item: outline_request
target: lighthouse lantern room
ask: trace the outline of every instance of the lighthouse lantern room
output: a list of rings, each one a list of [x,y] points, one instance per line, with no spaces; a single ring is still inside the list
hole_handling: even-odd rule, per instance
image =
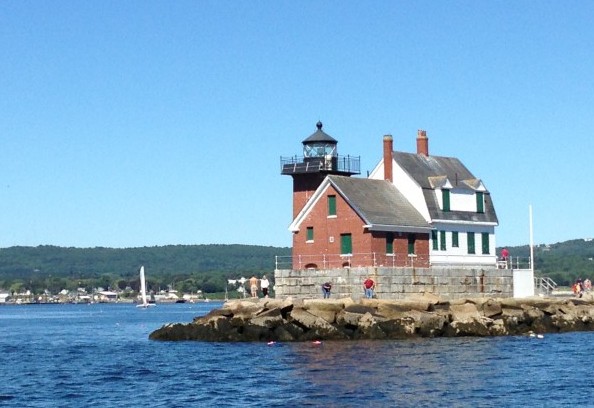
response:
[[[348,176],[360,174],[360,156],[339,156],[337,148],[338,141],[322,130],[323,124],[319,121],[316,125],[317,130],[302,142],[303,146],[303,156],[281,157],[281,174],[293,176],[293,215],[295,216],[312,194],[322,182],[327,175],[337,175]]]

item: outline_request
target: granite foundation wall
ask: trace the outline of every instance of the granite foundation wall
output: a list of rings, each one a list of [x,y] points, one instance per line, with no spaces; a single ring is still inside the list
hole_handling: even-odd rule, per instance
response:
[[[359,267],[355,268],[341,268],[325,270],[275,270],[275,294],[277,298],[322,298],[321,285],[328,280],[332,283],[332,297],[350,297],[357,300],[364,296],[362,284],[368,275],[376,282],[375,296],[380,299],[404,299],[410,295],[422,293],[432,293],[446,299],[454,299],[472,297],[513,297],[513,277],[512,270],[492,268],[459,268],[443,267],[419,268],[401,267],[397,268],[385,267]]]

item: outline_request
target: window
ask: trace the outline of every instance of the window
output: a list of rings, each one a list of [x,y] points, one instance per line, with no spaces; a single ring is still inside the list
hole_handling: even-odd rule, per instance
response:
[[[444,231],[440,231],[440,250],[446,251],[446,232]]]
[[[328,196],[328,216],[336,216],[336,197],[335,195],[332,195]]]
[[[456,247],[455,248],[459,247],[459,240],[458,233],[457,231],[453,231],[452,234],[452,247]]]
[[[484,213],[484,193],[482,192],[476,192],[477,209],[477,213]]]
[[[352,254],[352,239],[351,234],[341,234],[341,254],[345,255],[346,254]]]
[[[312,227],[307,227],[306,234],[306,241],[313,241],[314,239],[314,228]]]
[[[482,233],[482,254],[488,254],[490,253],[489,242],[489,233]]]
[[[432,230],[431,232],[432,240],[432,249],[434,250],[438,250],[438,245],[437,232],[436,230]]]
[[[442,210],[445,212],[449,212],[450,210],[450,190],[444,189],[442,189]]]
[[[415,254],[415,244],[416,238],[414,234],[409,234],[408,237],[408,254]]]
[[[468,231],[467,236],[468,254],[475,254],[475,236],[474,232],[469,232]]]
[[[386,234],[386,254],[392,254],[394,253],[393,249],[393,245],[394,237],[393,233],[390,232]]]

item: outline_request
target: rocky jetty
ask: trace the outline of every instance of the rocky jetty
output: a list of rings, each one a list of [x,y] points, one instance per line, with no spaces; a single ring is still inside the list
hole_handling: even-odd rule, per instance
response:
[[[419,337],[492,336],[551,333],[594,330],[594,298],[567,298],[563,299],[534,297],[525,299],[503,298],[473,298],[454,300],[442,300],[437,297],[425,294],[407,300],[386,300],[366,299],[355,301],[349,298],[316,300],[245,299],[226,302],[223,306],[187,324],[168,324],[150,334],[149,338],[153,340],[174,341],[190,340],[224,342],[259,341],[280,341],[285,342],[323,340],[392,339]]]

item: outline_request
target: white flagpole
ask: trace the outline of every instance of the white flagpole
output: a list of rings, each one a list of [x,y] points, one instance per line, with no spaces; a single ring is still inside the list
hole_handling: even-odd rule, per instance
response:
[[[533,227],[532,205],[530,203],[529,208],[530,229],[530,264],[533,275],[534,273],[534,268],[535,270],[534,263],[534,248]]]

